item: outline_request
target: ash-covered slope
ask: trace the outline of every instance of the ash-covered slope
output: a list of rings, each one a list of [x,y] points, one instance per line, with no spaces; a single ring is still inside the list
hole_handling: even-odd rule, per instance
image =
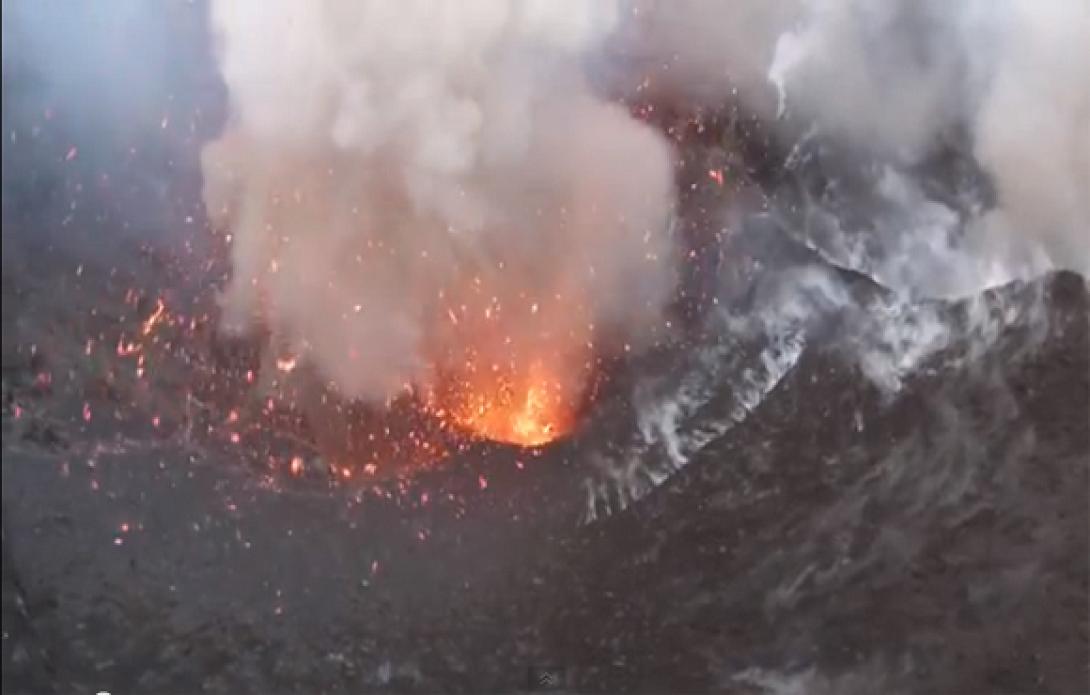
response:
[[[1086,285],[1080,276],[1062,273],[954,305],[935,306],[957,329],[891,392],[865,376],[842,333],[809,344],[794,367],[746,419],[700,450],[682,471],[630,509],[586,529],[556,561],[548,603],[560,607],[546,624],[563,661],[581,666],[581,683],[600,690],[783,692],[1079,692],[1086,684],[1087,624],[1088,459],[1090,448]],[[976,319],[982,312],[993,317],[991,336]]]

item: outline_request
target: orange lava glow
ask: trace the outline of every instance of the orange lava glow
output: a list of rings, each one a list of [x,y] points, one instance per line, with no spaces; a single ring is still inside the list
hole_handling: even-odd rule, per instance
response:
[[[540,362],[536,362],[522,375],[492,373],[483,378],[478,375],[459,380],[443,391],[433,404],[433,411],[456,428],[481,438],[527,447],[540,446],[567,434],[574,425],[573,407],[562,383],[552,377]]]

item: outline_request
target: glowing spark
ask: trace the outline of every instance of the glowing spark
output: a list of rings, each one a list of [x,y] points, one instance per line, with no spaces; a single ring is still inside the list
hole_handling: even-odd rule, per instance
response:
[[[508,364],[492,363],[485,367],[467,359],[462,378],[451,380],[448,390],[429,395],[429,411],[443,422],[444,426],[466,431],[480,437],[529,447],[546,443],[563,434],[571,425],[572,413],[562,385],[553,379],[541,362],[532,362],[526,369],[514,362]]]
[[[151,333],[162,318],[165,312],[165,305],[161,299],[157,299],[156,309],[143,324],[142,329],[142,335],[147,336]]]
[[[140,348],[135,342],[125,342],[123,338],[119,338],[116,350],[117,355],[123,357],[137,353]]]

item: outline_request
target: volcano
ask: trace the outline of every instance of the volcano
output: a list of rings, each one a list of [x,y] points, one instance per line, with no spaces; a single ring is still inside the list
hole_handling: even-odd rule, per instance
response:
[[[48,297],[32,277],[13,271],[5,276],[5,335],[42,330],[38,352],[10,354],[5,367],[4,543],[5,691],[38,692],[86,687],[153,692],[181,688],[238,689],[521,690],[535,669],[557,669],[572,690],[884,691],[1070,691],[1084,678],[1087,522],[1088,292],[1082,277],[1063,272],[963,300],[909,308],[949,317],[950,334],[892,389],[866,377],[855,347],[871,320],[912,322],[911,311],[890,320],[877,285],[865,286],[872,299],[816,321],[840,331],[791,326],[791,338],[753,334],[753,345],[684,353],[656,384],[703,383],[660,437],[620,439],[622,417],[607,408],[576,437],[531,451],[483,442],[469,447],[440,469],[421,472],[384,489],[330,482],[325,470],[277,480],[237,461],[230,444],[147,423],[92,389],[64,315],[18,310]],[[173,400],[166,375],[153,381],[150,403]],[[840,269],[823,266],[830,282],[859,283]],[[44,387],[42,370],[59,375]]]
[[[1090,292],[1083,274],[1055,269],[977,285],[946,275],[949,256],[996,194],[967,146],[955,136],[912,168],[869,158],[814,130],[759,118],[738,99],[712,109],[679,95],[625,96],[612,105],[676,145],[676,206],[663,234],[678,246],[678,282],[653,341],[592,346],[582,307],[516,296],[523,321],[543,331],[580,319],[578,349],[537,362],[500,364],[501,349],[463,368],[466,347],[489,346],[499,288],[433,311],[444,322],[427,345],[459,357],[457,370],[401,389],[383,402],[354,397],[267,324],[243,335],[225,332],[220,291],[233,275],[230,232],[210,223],[202,193],[201,148],[222,129],[224,104],[203,15],[187,7],[165,13],[180,26],[159,49],[173,72],[152,90],[154,110],[126,95],[124,116],[94,120],[87,96],[45,89],[49,76],[4,54],[3,251],[3,689],[5,693],[126,692],[394,692],[1067,693],[1086,689],[1090,605]],[[555,344],[521,337],[519,355]]]

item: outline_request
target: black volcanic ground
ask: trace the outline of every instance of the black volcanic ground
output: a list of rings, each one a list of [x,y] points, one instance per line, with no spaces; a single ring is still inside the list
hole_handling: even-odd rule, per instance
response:
[[[411,691],[508,692],[526,688],[532,666],[562,666],[571,691],[886,692],[1077,692],[1086,684],[1088,543],[1088,292],[1082,277],[1063,273],[993,290],[983,297],[941,307],[954,322],[972,301],[995,310],[1019,306],[987,340],[967,332],[915,370],[892,397],[863,377],[837,332],[810,340],[794,368],[744,420],[700,450],[685,468],[627,509],[586,525],[584,441],[544,450],[538,457],[483,444],[442,468],[376,492],[364,484],[331,484],[323,472],[271,476],[229,440],[187,432],[178,402],[197,356],[165,347],[143,383],[126,381],[86,356],[83,330],[96,320],[136,327],[150,309],[116,304],[117,317],[102,318],[124,284],[91,263],[79,274],[84,292],[72,291],[73,259],[43,249],[17,265],[5,240],[3,470],[4,692],[312,692]],[[159,277],[152,258],[134,252],[126,272]],[[148,424],[151,412],[163,412],[159,429]]]

